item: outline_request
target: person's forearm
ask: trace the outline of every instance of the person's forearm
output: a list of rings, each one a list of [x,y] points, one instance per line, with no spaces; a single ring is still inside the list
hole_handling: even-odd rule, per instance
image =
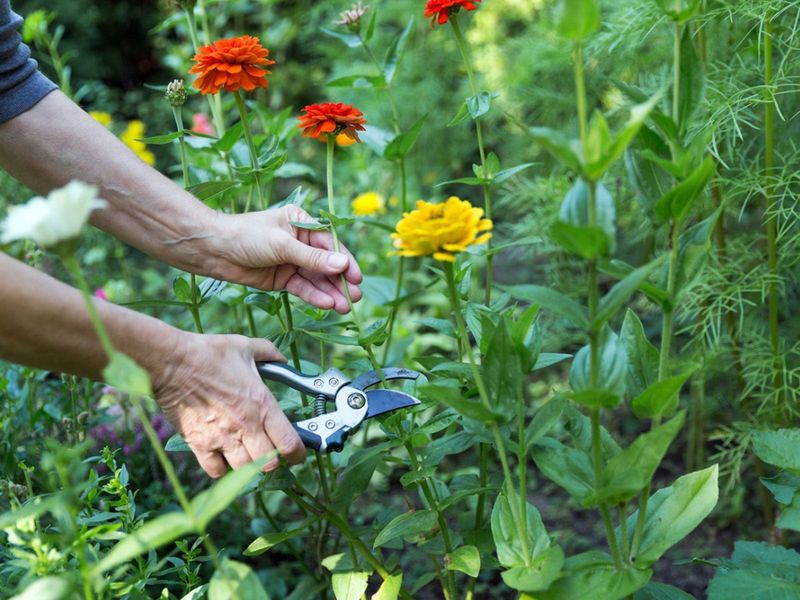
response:
[[[218,216],[215,212],[147,165],[112,134],[59,91],[50,94],[28,111],[5,123],[0,124],[0,166],[35,191],[44,194],[75,179],[98,186],[101,197],[108,202],[108,208],[94,212],[92,223],[154,257],[186,270],[203,273],[210,271],[206,239],[212,237]]]
[[[32,367],[101,379],[101,371],[109,362],[90,321],[87,308],[79,291],[23,264],[0,252],[0,333],[0,358]],[[109,303],[96,300],[103,321],[116,348],[130,356],[151,373],[169,374],[169,366],[163,358],[173,356],[176,364],[180,361],[182,333],[158,320]]]

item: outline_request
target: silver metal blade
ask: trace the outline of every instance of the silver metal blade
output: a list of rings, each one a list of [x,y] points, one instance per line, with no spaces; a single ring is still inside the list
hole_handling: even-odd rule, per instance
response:
[[[392,411],[417,405],[422,403],[418,399],[406,393],[393,390],[378,389],[376,390],[370,390],[366,392],[368,404],[368,409],[365,419],[372,418]]]
[[[415,380],[419,378],[420,374],[419,372],[403,368],[386,368],[382,370],[384,377],[387,381],[402,379]],[[381,379],[377,372],[373,370],[363,374],[350,383],[350,386],[363,390],[381,382]]]

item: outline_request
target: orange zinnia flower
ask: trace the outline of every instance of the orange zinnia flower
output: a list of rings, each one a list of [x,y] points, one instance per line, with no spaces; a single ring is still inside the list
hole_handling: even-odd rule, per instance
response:
[[[189,72],[200,75],[192,85],[203,94],[217,94],[222,87],[233,93],[241,88],[249,92],[259,87],[266,88],[268,84],[265,76],[272,73],[266,67],[276,62],[267,58],[270,52],[262,46],[258,38],[247,35],[239,37],[218,40],[212,44],[201,47],[193,59],[196,63]]]
[[[364,126],[367,121],[363,117],[363,113],[359,110],[350,105],[341,103],[324,103],[308,105],[302,110],[306,113],[298,118],[300,127],[303,131],[303,136],[310,138],[319,138],[323,135],[343,135],[356,142],[361,142],[357,132],[365,130]]]
[[[448,22],[451,13],[462,7],[469,11],[473,11],[477,8],[476,3],[480,3],[482,0],[428,0],[426,6],[424,14],[424,18],[432,18],[431,26],[437,22],[442,25]]]

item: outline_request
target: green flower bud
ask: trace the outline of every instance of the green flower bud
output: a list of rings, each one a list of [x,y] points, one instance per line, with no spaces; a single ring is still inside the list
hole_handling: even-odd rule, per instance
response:
[[[173,107],[179,108],[179,107],[183,106],[186,101],[188,95],[184,85],[183,80],[177,79],[168,84],[165,96],[169,104]]]

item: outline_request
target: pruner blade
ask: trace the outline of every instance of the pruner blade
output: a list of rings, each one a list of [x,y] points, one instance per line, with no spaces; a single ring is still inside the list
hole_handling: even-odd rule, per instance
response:
[[[383,378],[387,381],[398,380],[400,379],[415,380],[419,378],[420,374],[419,372],[403,368],[382,368]],[[363,390],[382,382],[381,376],[374,369],[361,375],[351,382],[350,386]]]
[[[380,389],[366,391],[368,408],[365,419],[373,418],[397,410],[421,404],[420,400],[410,395],[400,391]]]

